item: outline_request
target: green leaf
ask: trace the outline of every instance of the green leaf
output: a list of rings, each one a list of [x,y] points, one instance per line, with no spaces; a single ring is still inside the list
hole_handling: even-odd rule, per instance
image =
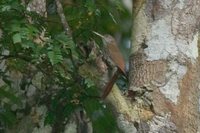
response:
[[[88,78],[85,79],[85,84],[86,84],[88,88],[93,87],[95,86],[94,81]]]
[[[25,41],[22,41],[24,42],[20,45],[24,48],[33,48],[35,51],[35,47],[36,47],[34,43],[31,41],[27,41],[29,40]]]
[[[48,54],[48,58],[49,58],[52,65],[54,65],[61,62],[62,60],[63,62],[63,57],[61,51],[58,47],[55,47],[55,48],[47,53]]]
[[[35,33],[39,33],[39,29],[36,28],[39,28],[32,25],[28,24],[26,25],[29,32],[29,33],[33,33],[31,34]]]
[[[19,32],[21,29],[20,24],[18,23],[14,24],[11,26],[11,31],[14,32]]]
[[[75,110],[75,106],[71,104],[66,104],[66,105],[63,110],[64,116],[66,118],[70,116]]]
[[[21,41],[21,35],[18,33],[17,33],[13,35],[12,40],[13,38],[13,43],[16,44],[17,43],[21,43],[22,39]]]
[[[12,8],[11,7],[10,5],[5,5],[7,6],[3,6],[1,10],[3,12],[8,11]]]
[[[95,9],[95,5],[94,0],[87,0],[85,6],[88,10],[89,12],[93,12]]]
[[[63,33],[56,35],[55,38],[58,42],[62,44],[64,49],[70,49],[72,53],[72,55],[74,58],[78,58],[78,54],[76,50],[77,48],[76,49],[76,45],[73,41],[72,38],[69,37]]]
[[[95,15],[98,16],[102,15],[101,14],[101,11],[98,9],[95,10]]]
[[[56,35],[55,38],[57,40],[61,43],[64,44],[68,44],[66,43],[70,40],[68,36],[67,36],[63,33]]]

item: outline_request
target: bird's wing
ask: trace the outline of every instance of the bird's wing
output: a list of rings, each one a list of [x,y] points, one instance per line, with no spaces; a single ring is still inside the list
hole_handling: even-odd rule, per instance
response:
[[[115,44],[109,44],[108,47],[109,52],[112,59],[115,64],[116,62],[116,64],[122,72],[126,75],[125,70],[125,62],[120,50],[119,49]]]

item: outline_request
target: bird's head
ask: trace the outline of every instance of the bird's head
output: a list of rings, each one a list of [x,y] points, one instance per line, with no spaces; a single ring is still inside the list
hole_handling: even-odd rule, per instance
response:
[[[101,34],[94,31],[93,32],[93,33],[101,37],[103,41],[104,45],[115,44],[116,44],[115,40],[112,36],[108,34],[102,35]]]

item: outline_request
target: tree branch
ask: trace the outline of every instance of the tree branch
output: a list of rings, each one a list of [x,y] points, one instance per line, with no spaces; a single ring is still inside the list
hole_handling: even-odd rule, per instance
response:
[[[67,35],[71,37],[72,35],[72,33],[68,23],[64,14],[63,8],[61,3],[60,0],[55,0],[56,2],[57,8],[57,12],[60,17],[61,21],[62,24]]]

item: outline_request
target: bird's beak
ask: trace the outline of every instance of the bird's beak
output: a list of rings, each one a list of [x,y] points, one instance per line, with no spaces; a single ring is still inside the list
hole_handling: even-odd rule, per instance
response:
[[[104,39],[105,39],[105,37],[99,33],[94,31],[91,31],[98,36],[99,36]]]

